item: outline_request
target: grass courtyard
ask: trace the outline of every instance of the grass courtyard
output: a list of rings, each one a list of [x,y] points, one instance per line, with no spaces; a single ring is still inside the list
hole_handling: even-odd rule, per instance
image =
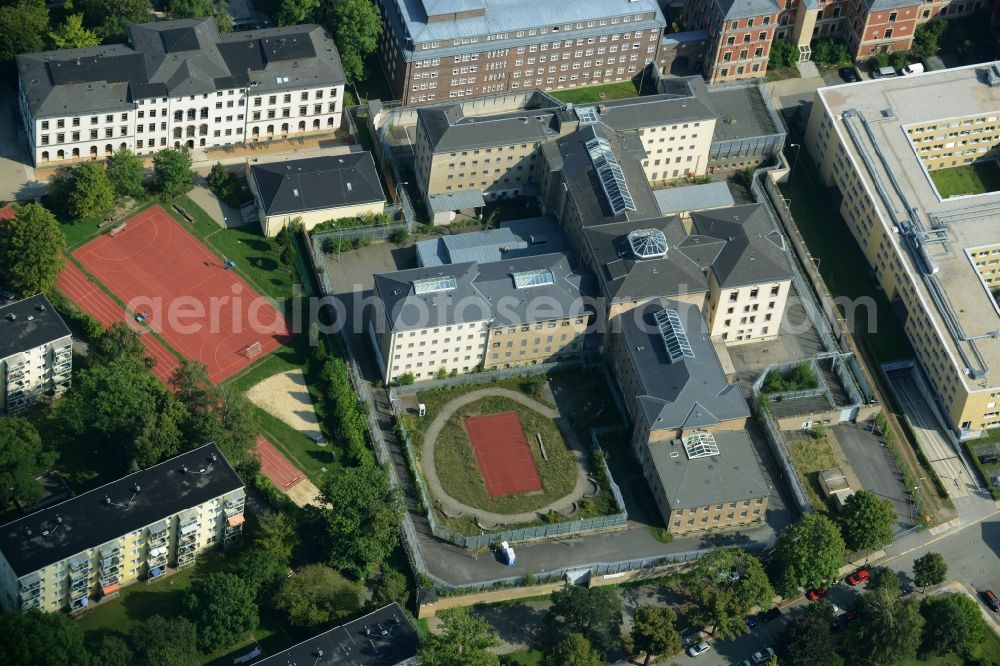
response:
[[[815,438],[812,433],[799,433],[789,439],[787,447],[791,456],[794,467],[806,491],[807,498],[814,510],[824,513],[829,513],[829,507],[822,495],[822,491],[819,481],[819,473],[824,470],[838,467],[838,463],[825,433]]]
[[[488,397],[476,401],[460,409],[450,418],[438,437],[435,449],[435,466],[444,489],[451,497],[476,508],[503,513],[516,513],[536,510],[566,496],[573,490],[578,472],[578,464],[575,456],[555,422],[543,415],[508,398],[502,397]],[[493,498],[488,494],[471,442],[465,430],[464,421],[466,417],[500,413],[514,411],[518,414],[542,482],[542,492],[515,494]],[[542,458],[536,439],[536,433],[541,435],[548,457],[547,461]]]
[[[586,104],[635,97],[640,94],[634,81],[622,81],[607,84],[553,91],[549,94],[563,103]]]
[[[928,172],[941,197],[946,198],[955,196],[983,194],[989,192],[1000,191],[1000,164],[993,160],[950,168],[936,170]]]

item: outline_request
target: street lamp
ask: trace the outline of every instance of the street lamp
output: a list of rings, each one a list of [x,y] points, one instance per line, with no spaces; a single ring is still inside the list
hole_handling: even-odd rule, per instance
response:
[[[788,145],[791,148],[796,148],[796,151],[791,170],[790,176],[794,174],[795,168],[797,164],[798,159],[801,148],[801,144],[793,143]]]

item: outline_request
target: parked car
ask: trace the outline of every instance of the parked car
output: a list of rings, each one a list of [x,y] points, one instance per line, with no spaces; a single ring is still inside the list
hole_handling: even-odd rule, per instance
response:
[[[997,597],[993,591],[988,589],[983,594],[984,599],[988,606],[995,612],[1000,611],[1000,601]]]
[[[763,664],[770,660],[775,654],[774,650],[770,647],[767,647],[762,650],[754,653],[751,658],[754,664]]]
[[[978,456],[979,462],[983,464],[994,464],[1000,462],[1000,456],[994,453],[986,453]]]
[[[891,67],[884,67],[873,70],[871,74],[872,78],[887,78],[896,76],[896,71]]]
[[[747,617],[747,624],[748,628],[752,630],[757,627],[760,623],[760,618],[756,615],[752,615]]]
[[[850,575],[847,579],[848,585],[855,586],[863,582],[868,581],[870,577],[870,571],[863,568]]]
[[[760,613],[759,616],[762,622],[767,623],[771,621],[782,617],[782,614],[779,608],[773,607],[761,615]]]
[[[829,590],[825,589],[817,588],[808,591],[806,595],[809,600],[814,601],[818,601],[825,598],[829,595]]]
[[[858,82],[860,79],[856,71],[853,67],[843,67],[838,70],[839,75],[844,82],[849,83]]]
[[[698,643],[687,648],[687,654],[692,657],[696,657],[699,656],[710,649],[710,645],[706,642],[703,641]]]
[[[901,586],[901,596],[907,596],[913,593],[915,590],[914,586],[908,583],[903,583]]]
[[[135,320],[141,323],[145,321],[151,314],[147,311],[141,311],[135,315]]]
[[[924,73],[925,69],[923,63],[913,63],[904,67],[899,70],[898,75],[903,77],[921,73]]]

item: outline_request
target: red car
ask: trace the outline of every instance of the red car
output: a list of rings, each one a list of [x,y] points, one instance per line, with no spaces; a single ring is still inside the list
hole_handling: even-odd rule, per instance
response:
[[[870,571],[866,569],[860,569],[847,578],[848,585],[855,586],[870,579]]]
[[[808,591],[806,595],[809,600],[814,601],[818,601],[825,598],[829,595],[829,590],[825,589],[817,588]]]

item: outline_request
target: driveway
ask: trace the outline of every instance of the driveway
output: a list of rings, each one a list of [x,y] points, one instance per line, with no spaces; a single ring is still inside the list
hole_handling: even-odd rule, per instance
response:
[[[31,198],[43,194],[45,187],[34,184],[34,169],[29,163],[29,158],[25,136],[21,130],[21,121],[17,106],[17,91],[4,82],[0,86],[0,200],[10,200]]]
[[[204,186],[199,184],[188,192],[188,196],[205,211],[221,228],[231,228],[243,226],[244,221],[239,211],[231,207]]]
[[[882,498],[890,501],[897,516],[894,533],[903,531],[912,525],[912,508],[898,470],[888,451],[881,441],[863,428],[852,424],[837,425],[831,429],[836,441],[848,462],[862,488]]]

